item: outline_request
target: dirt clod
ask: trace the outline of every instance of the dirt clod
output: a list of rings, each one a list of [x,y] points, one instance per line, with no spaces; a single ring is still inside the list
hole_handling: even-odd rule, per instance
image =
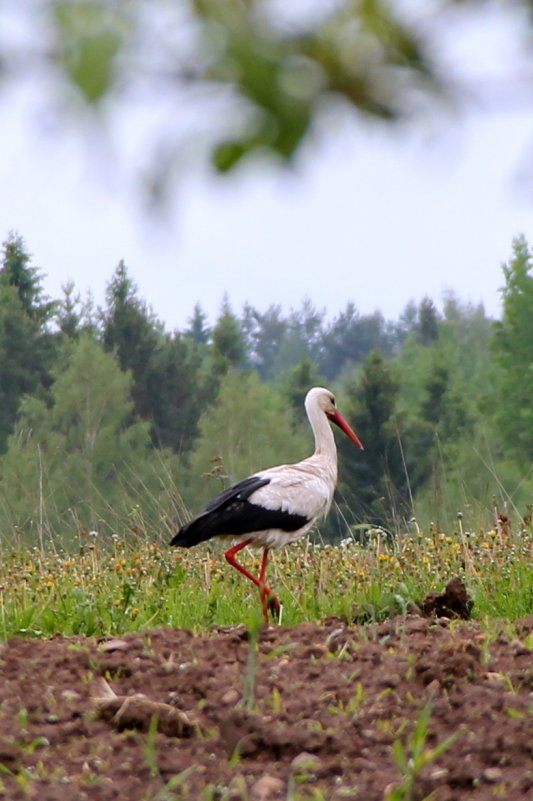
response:
[[[169,737],[191,737],[196,729],[185,713],[168,704],[154,701],[148,698],[144,694],[136,693],[130,696],[119,696],[115,694],[107,682],[101,678],[97,686],[94,703],[101,718],[108,721],[120,731],[127,729],[138,729],[147,732],[155,719],[157,730]]]
[[[252,786],[250,793],[251,801],[275,801],[275,799],[281,799],[285,789],[285,783],[280,779],[264,773]]]
[[[471,597],[468,593],[464,583],[460,578],[456,577],[449,581],[442,593],[431,593],[426,596],[419,605],[420,610],[423,615],[429,617],[436,617],[459,618],[465,620],[470,619],[473,606],[473,601]]]
[[[291,761],[291,766],[293,773],[297,775],[302,774],[315,773],[321,766],[321,761],[319,757],[314,754],[306,752],[301,752]]]
[[[232,706],[236,704],[240,698],[240,693],[236,689],[232,688],[223,693],[221,697],[221,703],[225,705]]]

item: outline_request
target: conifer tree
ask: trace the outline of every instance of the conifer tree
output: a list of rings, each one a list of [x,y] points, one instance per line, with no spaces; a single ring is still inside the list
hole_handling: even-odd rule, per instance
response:
[[[185,336],[176,333],[173,335],[165,334],[151,357],[150,388],[152,436],[156,446],[169,448],[182,455],[189,452],[197,435],[198,418],[205,407],[207,399],[201,372],[202,358],[196,346]]]
[[[416,415],[405,432],[404,447],[411,491],[415,493],[441,474],[444,468],[453,468],[453,461],[457,454],[458,447],[468,440],[473,431],[473,420],[464,397],[458,388],[454,388],[449,367],[443,363],[442,354],[437,355],[422,390],[423,394]]]
[[[232,312],[227,295],[223,302],[220,314],[212,331],[212,351],[214,368],[218,374],[224,374],[231,368],[245,367],[246,356],[245,341],[241,325],[238,319]]]
[[[494,386],[496,401],[492,406],[492,412],[499,431],[499,442],[506,455],[512,454],[520,465],[529,465],[533,459],[533,273],[533,257],[525,237],[519,236],[513,241],[513,254],[508,264],[503,265],[505,285],[502,291],[503,303],[503,314],[501,322],[495,324],[492,351],[496,368]]]
[[[301,305],[299,309],[291,310],[286,322],[286,329],[271,368],[271,375],[275,376],[298,364],[302,359],[309,358],[319,364],[323,354],[324,332],[324,322],[325,312],[317,310],[307,298]]]
[[[133,379],[133,417],[149,422],[153,444],[157,446],[168,447],[177,452],[183,453],[189,451],[197,431],[197,420],[203,408],[204,390],[200,376],[202,356],[195,344],[187,337],[167,334],[162,325],[139,297],[137,287],[130,277],[124,262],[120,262],[107,289],[107,304],[103,314],[103,340],[105,348],[116,353],[123,371],[131,371]],[[195,316],[200,321],[201,313],[198,307]]]
[[[40,272],[31,265],[31,258],[26,250],[22,238],[11,233],[3,246],[0,274],[0,453],[5,450],[7,439],[13,428],[22,396],[39,390],[45,394],[51,383],[50,372],[53,356],[53,337],[47,325],[56,306],[43,295]]]
[[[279,385],[283,395],[287,400],[289,405],[293,412],[296,426],[306,423],[306,415],[304,405],[305,396],[310,388],[323,385],[325,382],[320,376],[316,364],[310,359],[306,357],[280,377]]]
[[[272,305],[263,313],[249,305],[245,305],[242,324],[247,343],[247,348],[251,364],[256,369],[263,380],[271,380],[275,376],[278,357],[289,329],[289,323],[283,315],[281,305]]]
[[[430,298],[426,297],[421,302],[418,311],[418,320],[416,328],[417,339],[421,344],[429,346],[435,343],[439,339],[438,314],[433,302]]]
[[[211,332],[209,327],[207,324],[207,316],[203,311],[199,303],[196,303],[194,307],[193,314],[189,321],[189,326],[184,332],[185,336],[191,338],[193,342],[199,345],[207,345],[209,341]]]
[[[388,526],[398,523],[402,516],[407,513],[408,502],[405,473],[401,449],[399,444],[396,415],[399,390],[399,383],[393,368],[378,350],[374,350],[367,359],[359,380],[348,387],[348,402],[343,404],[346,416],[350,420],[365,446],[365,451],[361,453],[342,437],[339,441],[339,451],[342,462],[340,486],[340,502],[348,522],[355,520]]]
[[[42,276],[38,268],[32,265],[31,256],[27,251],[22,237],[12,231],[2,246],[2,259],[0,271],[0,286],[15,286],[23,310],[41,328],[50,320],[54,313],[56,304],[44,295],[42,285]]]
[[[362,363],[374,349],[378,349],[385,355],[392,353],[395,337],[391,326],[385,322],[383,315],[379,312],[367,315],[361,315],[353,303],[348,303],[344,311],[337,315],[325,332],[322,353],[319,364],[321,370],[328,379],[334,379],[348,366]]]
[[[73,281],[69,281],[62,286],[63,296],[58,305],[56,317],[56,321],[61,332],[68,340],[78,340],[81,333],[81,324],[82,316],[80,308],[81,298],[77,292]]]
[[[160,340],[160,328],[154,316],[139,297],[137,287],[129,275],[125,264],[122,260],[117,267],[106,291],[106,307],[103,313],[103,342],[106,349],[116,353],[122,369],[131,371],[133,379],[134,412],[143,419],[148,420],[152,418],[151,388],[154,382],[152,373],[153,357]]]
[[[60,339],[71,343],[78,341],[83,334],[98,339],[100,334],[98,323],[98,317],[94,310],[94,303],[90,291],[83,300],[73,281],[67,281],[62,287],[63,295],[57,303],[54,321],[60,331]]]

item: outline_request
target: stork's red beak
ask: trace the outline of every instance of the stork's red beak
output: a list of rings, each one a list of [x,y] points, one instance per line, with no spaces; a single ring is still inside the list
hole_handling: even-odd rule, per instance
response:
[[[361,449],[364,449],[364,447],[360,440],[343,416],[337,409],[332,413],[327,413],[328,418],[339,427],[343,430],[346,435]]]

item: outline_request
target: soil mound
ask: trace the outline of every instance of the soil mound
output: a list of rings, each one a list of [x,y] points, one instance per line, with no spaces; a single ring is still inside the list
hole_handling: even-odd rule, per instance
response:
[[[427,595],[420,605],[420,610],[423,615],[430,617],[438,617],[459,618],[465,620],[470,619],[471,613],[473,606],[473,600],[467,591],[465,584],[461,579],[456,577],[450,580],[442,593],[432,593]]]

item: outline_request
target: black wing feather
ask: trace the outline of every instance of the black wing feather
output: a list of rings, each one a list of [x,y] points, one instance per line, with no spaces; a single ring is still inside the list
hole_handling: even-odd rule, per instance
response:
[[[204,512],[214,511],[219,509],[231,502],[235,500],[247,500],[254,491],[270,483],[270,479],[257,476],[251,476],[234,484],[220,494],[206,505]]]
[[[287,531],[296,531],[310,521],[307,517],[280,510],[264,508],[247,500],[256,490],[270,483],[270,479],[257,476],[252,476],[237,483],[223,492],[208,504],[203,512],[180,530],[173,538],[169,544],[182,547],[190,547],[217,536],[237,536],[275,528]]]

